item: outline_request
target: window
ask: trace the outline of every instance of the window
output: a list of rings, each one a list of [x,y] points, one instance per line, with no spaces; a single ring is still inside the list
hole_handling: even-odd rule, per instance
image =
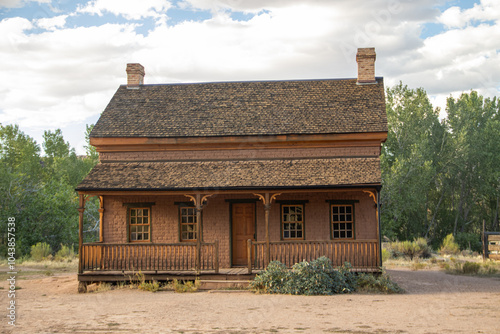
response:
[[[150,208],[129,208],[129,221],[130,241],[150,241]]]
[[[291,239],[304,239],[304,224],[303,205],[281,205],[282,211],[282,238],[290,240]]]
[[[196,211],[195,207],[180,207],[180,241],[197,241],[197,218]]]
[[[333,239],[340,239],[344,238],[349,239],[354,239],[354,206],[351,204],[331,204],[331,215],[332,227]]]

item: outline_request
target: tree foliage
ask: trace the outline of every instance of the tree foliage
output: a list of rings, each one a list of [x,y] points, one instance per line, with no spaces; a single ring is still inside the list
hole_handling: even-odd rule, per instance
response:
[[[45,151],[45,155],[41,154],[40,146],[33,139],[22,132],[17,125],[0,125],[0,191],[3,195],[0,199],[0,250],[4,254],[8,217],[14,217],[16,221],[16,246],[18,255],[29,254],[32,245],[42,242],[47,243],[54,251],[58,250],[62,244],[78,244],[78,196],[74,189],[96,163],[96,158],[78,157],[75,152],[63,138],[61,130],[45,131],[42,145]],[[94,226],[93,217],[86,215],[87,225]]]
[[[483,219],[488,222],[488,230],[498,230],[499,226],[498,216],[500,188],[500,150],[499,105],[496,99],[485,99],[476,92],[464,93],[457,99],[448,97],[446,110],[448,117],[439,121],[439,108],[433,109],[426,92],[422,88],[411,89],[401,83],[387,90],[388,139],[384,145],[381,158],[383,183],[381,216],[383,224],[383,233],[391,239],[408,240],[420,237],[427,237],[436,248],[448,233],[470,233],[479,235]]]

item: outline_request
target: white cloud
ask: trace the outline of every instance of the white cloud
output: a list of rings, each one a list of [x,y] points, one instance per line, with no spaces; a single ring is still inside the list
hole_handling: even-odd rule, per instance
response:
[[[138,20],[142,18],[152,17],[155,18],[162,18],[166,15],[164,14],[171,6],[171,2],[164,0],[143,0],[139,1],[135,0],[92,0],[84,6],[79,6],[78,12],[83,13],[97,14],[97,15],[102,16],[106,11],[115,15],[121,15],[127,19],[134,20]]]
[[[61,16],[57,16],[50,18],[43,18],[39,19],[36,21],[36,25],[41,28],[47,30],[52,30],[52,31],[62,27],[66,24],[66,20],[68,16],[69,15],[59,15]]]
[[[18,8],[22,7],[28,3],[30,2],[45,3],[49,3],[53,0],[0,0],[0,8],[4,7],[7,8]]]
[[[466,26],[477,22],[494,21],[500,20],[500,2],[496,0],[482,0],[479,4],[475,4],[472,8],[463,10],[456,6],[448,8],[437,20],[449,28],[462,28]]]
[[[131,20],[151,18],[157,22],[168,14],[171,2],[158,0],[124,2],[105,0],[96,0],[79,7],[78,13],[67,13],[50,19],[28,20],[20,17],[0,20],[0,101],[0,123],[18,123],[24,129],[51,129],[94,121],[119,85],[126,83],[125,67],[127,62],[140,62],[146,67],[146,84],[179,82],[356,77],[355,51],[357,47],[374,46],[377,52],[376,75],[384,76],[387,87],[400,81],[412,87],[425,87],[434,103],[440,105],[450,95],[474,89],[487,96],[499,95],[500,67],[500,24],[488,22],[498,11],[498,1],[486,0],[471,9],[441,13],[435,8],[436,0],[409,1],[403,0],[344,1],[318,0],[271,0],[186,0],[183,8],[211,9],[214,17],[201,21],[185,21],[174,26],[159,24],[144,36],[135,32],[140,22],[71,28],[66,23],[72,15],[112,13]],[[420,36],[423,23],[439,21],[451,28],[424,40]],[[232,11],[254,13],[248,21],[239,21],[231,18]],[[30,30],[37,27],[45,29],[43,33],[34,33]]]

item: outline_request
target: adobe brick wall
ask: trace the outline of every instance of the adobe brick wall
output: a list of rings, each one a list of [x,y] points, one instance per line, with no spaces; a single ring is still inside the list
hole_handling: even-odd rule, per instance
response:
[[[354,146],[350,147],[330,147],[312,148],[248,149],[204,150],[166,151],[138,152],[115,152],[111,153],[105,152],[100,154],[100,161],[164,161],[221,159],[225,160],[230,159],[259,159],[282,158],[301,158],[344,157],[377,157],[380,153],[380,148],[372,146]]]
[[[127,210],[123,203],[155,202],[151,215],[151,242],[156,243],[174,243],[179,242],[179,234],[178,207],[174,202],[188,202],[187,197],[176,195],[164,196],[104,196],[104,243],[127,243],[127,224],[126,220]],[[306,240],[330,240],[330,221],[328,200],[360,200],[355,205],[355,231],[356,239],[377,239],[377,224],[374,201],[364,192],[332,192],[330,193],[308,193],[286,194],[278,196],[277,200],[309,200],[305,207],[305,234]],[[204,241],[208,242],[219,241],[220,267],[230,267],[230,203],[225,200],[247,199],[253,201],[256,197],[252,194],[236,194],[234,195],[215,195],[209,198],[203,212],[203,225]],[[269,217],[270,221],[270,240],[280,240],[280,203],[273,203]],[[256,202],[257,240],[263,241],[265,237],[265,229],[264,210],[262,202]]]

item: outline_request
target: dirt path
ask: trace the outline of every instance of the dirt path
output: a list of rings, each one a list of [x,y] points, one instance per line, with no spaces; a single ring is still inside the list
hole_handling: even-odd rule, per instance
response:
[[[388,274],[409,292],[403,295],[363,295],[357,294],[330,296],[255,295],[247,292],[178,294],[171,292],[150,293],[127,288],[99,293],[76,294],[77,282],[74,274],[18,281],[22,289],[17,291],[17,327],[12,329],[2,314],[1,333],[208,333],[420,333],[500,333],[500,280],[496,278],[469,277],[448,275],[438,271],[422,271],[390,270]],[[6,295],[7,284],[1,281],[0,304],[4,314],[8,301]]]

